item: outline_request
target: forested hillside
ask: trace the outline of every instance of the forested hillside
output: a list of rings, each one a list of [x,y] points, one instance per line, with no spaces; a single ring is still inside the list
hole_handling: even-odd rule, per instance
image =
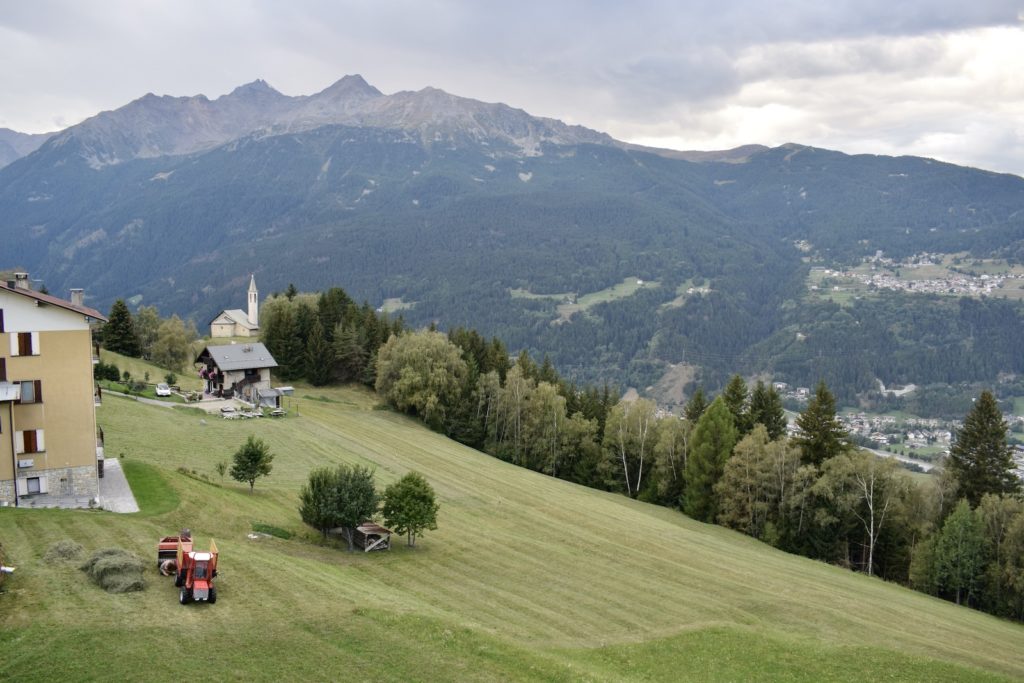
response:
[[[290,282],[306,292],[341,284],[354,299],[374,307],[399,299],[409,325],[468,326],[553,362],[564,373],[581,381],[650,386],[674,363],[698,367],[697,381],[713,389],[738,369],[808,386],[823,377],[845,398],[882,382],[989,381],[1020,364],[1003,342],[1019,334],[1020,305],[892,296],[842,309],[806,301],[808,268],[813,264],[852,263],[879,251],[897,257],[925,250],[1017,258],[1024,232],[1024,179],[915,158],[853,156],[796,145],[751,149],[737,160],[693,162],[615,142],[606,136],[432,90],[386,97],[361,81],[340,82],[321,95],[316,116],[301,114],[309,105],[254,84],[206,105],[209,117],[239,114],[265,127],[204,148],[176,108],[195,101],[147,97],[54,137],[40,149],[0,170],[0,208],[7,266],[30,269],[53,292],[84,285],[90,304],[106,309],[115,297],[195,318],[200,330],[219,309],[234,307],[252,271],[264,292],[283,291]],[[629,296],[601,294],[629,279],[645,283]],[[598,300],[574,313],[566,307],[589,295]],[[979,359],[977,340],[996,346]],[[216,118],[220,137],[237,134]]]

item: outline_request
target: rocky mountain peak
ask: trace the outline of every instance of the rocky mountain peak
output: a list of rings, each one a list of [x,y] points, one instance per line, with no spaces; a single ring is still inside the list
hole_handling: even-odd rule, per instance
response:
[[[371,85],[359,74],[345,75],[339,80],[313,97],[325,96],[329,95],[335,97],[339,96],[368,98],[369,97],[378,97],[384,95],[381,91]]]
[[[264,79],[258,79],[248,83],[237,87],[230,93],[223,97],[234,98],[247,98],[267,96],[280,97],[285,97],[281,93],[268,84]]]

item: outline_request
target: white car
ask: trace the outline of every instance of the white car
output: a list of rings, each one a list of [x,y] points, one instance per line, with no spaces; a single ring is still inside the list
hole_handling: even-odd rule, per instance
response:
[[[162,396],[167,397],[171,396],[171,390],[167,383],[160,383],[156,385],[155,392],[156,396]]]

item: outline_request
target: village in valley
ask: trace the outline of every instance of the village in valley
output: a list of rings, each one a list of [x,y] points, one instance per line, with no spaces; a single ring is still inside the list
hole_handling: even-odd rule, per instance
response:
[[[822,266],[812,266],[807,285],[813,294],[825,297],[837,295],[862,296],[885,290],[907,293],[949,296],[1024,298],[1024,266],[1014,265],[998,259],[973,259],[964,254],[920,253],[904,259],[889,258],[880,250],[865,259],[860,265],[849,269],[835,269]],[[809,249],[809,245],[804,243],[797,248]]]

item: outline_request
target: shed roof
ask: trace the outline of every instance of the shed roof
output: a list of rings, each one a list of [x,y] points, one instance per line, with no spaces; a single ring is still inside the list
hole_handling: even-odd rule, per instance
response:
[[[221,371],[228,371],[278,367],[278,365],[263,343],[255,342],[255,343],[206,346],[196,359],[198,363],[206,354]]]

